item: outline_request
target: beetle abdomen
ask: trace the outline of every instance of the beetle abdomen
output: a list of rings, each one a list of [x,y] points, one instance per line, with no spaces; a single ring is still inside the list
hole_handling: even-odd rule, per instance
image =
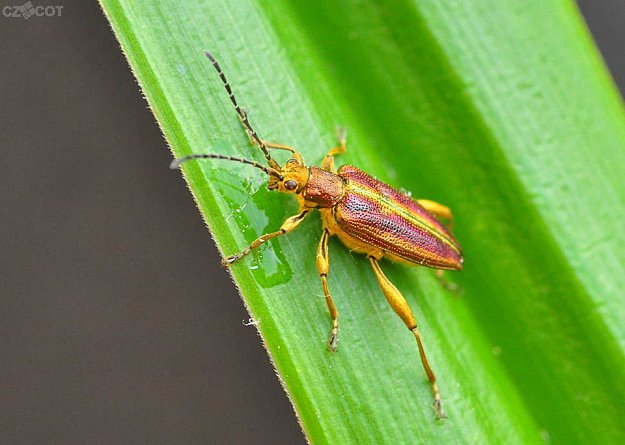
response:
[[[408,196],[352,166],[344,165],[337,172],[345,181],[345,192],[342,199],[333,209],[334,218],[339,227],[348,234],[389,254],[405,261],[443,269],[462,269],[462,252],[458,243],[445,227],[419,204]]]

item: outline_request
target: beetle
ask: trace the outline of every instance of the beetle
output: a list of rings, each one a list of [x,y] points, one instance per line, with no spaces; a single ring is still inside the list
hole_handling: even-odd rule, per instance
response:
[[[185,162],[195,159],[219,159],[239,162],[261,169],[269,176],[268,189],[295,195],[299,204],[299,213],[286,219],[279,230],[259,237],[244,250],[222,260],[225,266],[231,265],[271,239],[292,232],[314,208],[320,212],[323,230],[317,251],[316,262],[331,321],[328,349],[333,352],[337,350],[339,329],[337,309],[332,299],[327,280],[329,273],[328,239],[335,235],[350,250],[367,256],[376,278],[387,301],[415,337],[422,365],[429,380],[433,394],[433,405],[437,418],[446,417],[435,375],[428,361],[414,315],[405,299],[380,268],[379,262],[384,258],[394,262],[435,268],[440,279],[443,270],[460,270],[463,266],[463,253],[460,245],[451,233],[452,212],[448,207],[430,200],[416,200],[351,165],[344,165],[335,171],[334,156],[346,152],[346,133],[344,129],[338,132],[338,144],[327,153],[320,166],[307,166],[299,152],[287,145],[269,142],[260,138],[250,123],[246,112],[239,106],[228,81],[215,57],[207,50],[206,55],[220,78],[251,142],[260,148],[267,162],[267,167],[251,160],[221,154],[192,154],[174,160],[169,167],[175,169]],[[270,156],[269,148],[289,151],[292,157],[282,166]],[[441,220],[448,221],[447,226]]]

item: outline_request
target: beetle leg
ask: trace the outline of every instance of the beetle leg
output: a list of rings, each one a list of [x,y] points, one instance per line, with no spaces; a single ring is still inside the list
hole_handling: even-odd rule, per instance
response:
[[[453,215],[451,209],[448,207],[439,203],[429,200],[422,199],[416,201],[427,211],[438,218],[446,221],[446,225],[447,229],[451,231],[453,223]]]
[[[245,249],[239,253],[228,257],[222,260],[222,265],[228,266],[250,253],[253,249],[257,248],[268,240],[285,234],[294,230],[301,222],[310,211],[309,209],[305,209],[298,214],[287,218],[278,231],[261,236],[254,241]]]
[[[436,269],[435,272],[436,277],[440,285],[445,289],[451,292],[460,294],[460,287],[458,284],[448,281],[444,276],[444,270],[442,269]]]
[[[376,259],[370,256],[369,259],[379,284],[388,302],[396,313],[401,318],[408,328],[414,335],[417,343],[422,364],[431,385],[434,398],[433,405],[437,418],[446,418],[446,414],[443,407],[438,387],[436,383],[436,377],[428,362],[419,332],[417,328],[416,320],[408,304],[397,288],[389,281],[382,271]]]
[[[288,145],[276,143],[264,140],[262,140],[266,147],[274,149],[278,149],[288,151],[292,153],[293,158],[297,160],[300,165],[304,165],[303,159],[300,153],[298,152],[292,147]]]
[[[316,259],[319,275],[321,279],[326,302],[328,307],[332,323],[332,326],[327,345],[329,351],[334,352],[337,350],[339,328],[338,321],[338,311],[330,295],[327,283],[327,276],[329,272],[329,267],[328,244],[329,233],[327,229],[324,229],[319,245]]]
[[[429,200],[417,200],[418,203],[428,212],[440,219],[445,220],[445,225],[448,230],[451,231],[453,223],[453,215],[451,209],[448,207],[439,203]],[[447,281],[444,277],[444,270],[440,269],[436,269],[436,276],[441,286],[446,289],[452,292],[458,292],[460,288],[457,284]]]
[[[291,152],[294,156],[302,165],[304,164],[300,154],[292,147],[288,145],[284,144],[276,143],[261,139],[261,142],[268,148],[283,150]],[[246,125],[244,120],[248,118],[248,112],[244,109],[241,108],[239,118],[244,127],[250,143],[254,145],[259,145],[258,141],[254,137]]]
[[[283,144],[276,143],[264,140],[262,140],[266,147],[274,149],[278,149],[288,151],[292,153],[292,157],[297,160],[300,165],[305,165],[301,154],[294,149],[293,147]]]
[[[262,142],[269,148],[278,149],[288,151],[292,153],[296,153],[296,150],[292,147],[288,145],[284,144],[276,143],[268,141],[263,139]]]
[[[338,145],[330,150],[324,159],[321,164],[321,168],[328,171],[334,171],[334,155],[337,154],[345,153],[347,148],[346,145],[346,129],[343,127],[337,127],[337,135]]]

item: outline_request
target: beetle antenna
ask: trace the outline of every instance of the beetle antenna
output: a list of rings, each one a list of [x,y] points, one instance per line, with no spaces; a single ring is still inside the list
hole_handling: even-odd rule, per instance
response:
[[[220,154],[192,154],[180,158],[174,159],[170,164],[169,168],[173,170],[179,168],[181,164],[194,159],[216,159],[234,161],[250,165],[262,170],[268,175],[276,177],[281,181],[285,178],[275,169],[266,167],[254,161]]]
[[[205,51],[205,54],[211,62],[218,74],[228,94],[231,101],[243,124],[259,147],[263,152],[268,163],[273,169],[279,169],[279,166],[276,161],[272,159],[267,149],[266,145],[259,137],[249,122],[247,115],[239,106],[229,83],[219,64],[213,55],[209,51]]]

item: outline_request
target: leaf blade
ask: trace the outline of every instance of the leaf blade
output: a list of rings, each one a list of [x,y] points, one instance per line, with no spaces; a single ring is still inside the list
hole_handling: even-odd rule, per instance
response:
[[[507,108],[488,107],[488,86],[503,84],[496,76],[473,80],[476,61],[461,59],[462,48],[489,35],[453,34],[454,24],[488,30],[493,19],[462,7],[446,8],[430,3],[393,2],[391,12],[372,3],[295,7],[285,2],[200,3],[189,5],[104,1],[104,7],[173,150],[179,156],[211,145],[240,156],[251,152],[224,93],[200,52],[208,47],[217,54],[242,102],[252,111],[252,120],[264,137],[301,147],[306,159],[317,161],[333,143],[331,128],[341,122],[350,128],[350,148],[346,159],[396,185],[403,185],[452,206],[461,220],[456,229],[470,260],[458,279],[466,291],[460,301],[445,293],[427,271],[388,265],[384,267],[415,309],[452,418],[441,428],[431,421],[430,398],[411,339],[384,302],[365,260],[348,255],[337,242],[331,243],[331,288],[341,313],[343,343],[339,353],[328,357],[322,346],[329,327],[321,298],[301,298],[318,288],[313,252],[321,229],[318,220],[308,221],[290,238],[277,240],[248,263],[234,268],[234,276],[291,396],[310,440],[318,444],[358,440],[394,443],[411,441],[532,443],[548,435],[557,441],[623,437],[617,417],[622,355],[615,343],[623,340],[613,321],[592,308],[591,281],[581,282],[578,274],[593,275],[598,265],[585,269],[571,260],[581,235],[565,241],[556,231],[565,226],[567,214],[548,219],[536,175],[525,174],[531,163],[518,150],[523,135],[509,136],[505,114],[523,120]],[[239,250],[256,235],[275,229],[295,208],[292,202],[263,193],[261,178],[240,178],[238,168],[204,164],[185,166],[185,175],[220,248],[229,253]],[[596,103],[609,101],[613,110],[620,106],[596,63],[584,67],[602,93]],[[582,31],[568,2],[553,9],[570,33],[563,40],[578,41]],[[528,220],[531,247],[545,246],[552,258],[526,252],[518,235],[527,233],[517,222]],[[596,341],[571,329],[579,318],[600,334]],[[564,372],[557,367],[572,365],[572,357],[585,350],[591,351],[578,368]],[[549,369],[524,365],[523,358],[534,351]],[[506,45],[516,46],[500,36],[484,48],[492,54]],[[381,53],[395,55],[383,68],[368,62]],[[514,8],[493,6],[492,10],[514,23]],[[576,46],[579,57],[596,58],[587,42]],[[543,196],[547,203],[571,202],[563,193]],[[615,394],[608,394],[598,380],[606,374]],[[342,27],[369,34],[345,35],[331,32]],[[559,315],[561,295],[575,296]],[[567,345],[562,352],[546,343],[555,338]],[[401,156],[418,161],[420,177]],[[604,128],[622,126],[622,116],[613,118]],[[541,394],[549,394],[546,413],[541,412]],[[530,114],[537,110],[528,98],[522,100]],[[577,400],[579,383],[589,400]],[[508,288],[512,279],[529,291]],[[525,340],[528,327],[543,329]],[[567,60],[561,60],[550,74],[556,75]],[[512,50],[503,60],[512,64],[515,54]],[[546,43],[538,36],[531,48]],[[529,296],[532,302],[528,310],[522,299]],[[611,305],[618,305],[618,296],[610,295]],[[528,16],[541,20],[536,8]],[[393,152],[381,155],[380,146]],[[518,29],[528,32],[527,22]]]

